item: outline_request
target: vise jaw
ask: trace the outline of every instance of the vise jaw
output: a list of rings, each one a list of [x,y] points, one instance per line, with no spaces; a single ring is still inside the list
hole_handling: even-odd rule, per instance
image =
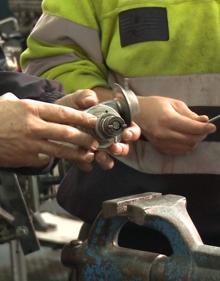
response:
[[[220,248],[212,246],[204,245],[197,231],[186,210],[186,201],[184,197],[175,195],[162,195],[159,193],[145,193],[142,194],[105,201],[101,212],[91,227],[88,237],[85,241],[76,240],[65,246],[62,252],[62,260],[63,264],[76,270],[77,274],[77,281],[220,281]],[[118,236],[122,227],[129,221],[158,231],[164,235],[169,241],[173,252],[171,256],[166,256],[159,253],[155,253],[125,248],[118,246]]]

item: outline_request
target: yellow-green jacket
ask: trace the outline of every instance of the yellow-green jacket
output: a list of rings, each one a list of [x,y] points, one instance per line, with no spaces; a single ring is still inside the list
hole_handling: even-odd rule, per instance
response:
[[[92,88],[96,86],[109,86],[109,80],[123,83],[124,77],[128,77],[130,86],[137,95],[160,95],[174,97],[184,101],[195,110],[210,114],[220,113],[220,4],[220,0],[79,0],[44,0],[42,4],[43,13],[28,39],[28,49],[22,54],[21,61],[23,70],[30,73],[61,81],[67,93],[71,92],[80,88]],[[120,160],[135,168],[146,173],[195,173],[220,174],[220,152],[218,136],[216,133],[214,138],[202,142],[196,150],[188,155],[175,157],[160,155],[147,141],[137,141],[128,157]]]

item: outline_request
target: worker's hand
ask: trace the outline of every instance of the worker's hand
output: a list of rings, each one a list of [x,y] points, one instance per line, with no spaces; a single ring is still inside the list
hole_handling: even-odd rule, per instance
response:
[[[214,124],[208,123],[208,116],[199,116],[190,110],[185,103],[179,100],[163,97],[153,96],[151,97],[139,97],[139,102],[141,110],[141,113],[137,121],[138,125],[141,127],[143,136],[152,143],[152,144],[159,152],[171,155],[185,154],[191,151],[209,134],[215,132],[216,128]]]
[[[96,162],[100,165],[103,170],[111,169],[114,165],[114,160],[110,155],[124,156],[128,154],[129,150],[129,142],[137,140],[140,136],[140,128],[134,122],[130,127],[125,129],[122,135],[122,142],[113,144],[106,150],[101,149],[95,152],[95,158]],[[99,101],[95,92],[87,89],[88,90],[79,90],[74,93],[67,95],[56,102],[57,104],[61,104],[63,105],[72,107],[76,109],[83,110],[97,104]],[[78,161],[78,165],[82,170],[89,171],[92,169],[92,163],[87,163]]]
[[[0,167],[13,167],[36,166],[42,166],[47,164],[50,156],[66,159],[72,161],[78,161],[88,163],[92,162],[94,158],[94,152],[98,146],[98,142],[91,136],[73,126],[82,126],[88,128],[94,128],[97,119],[93,115],[63,106],[29,100],[19,100],[12,93],[8,93],[0,97],[0,116],[1,120],[0,133]]]
[[[107,170],[113,168],[114,164],[114,160],[111,156],[111,155],[120,156],[125,156],[128,154],[129,150],[129,145],[130,143],[135,141],[140,137],[141,131],[140,127],[135,123],[133,121],[130,127],[125,129],[122,135],[122,139],[120,143],[114,143],[106,150],[98,150],[95,154],[95,161],[102,164],[102,168]]]

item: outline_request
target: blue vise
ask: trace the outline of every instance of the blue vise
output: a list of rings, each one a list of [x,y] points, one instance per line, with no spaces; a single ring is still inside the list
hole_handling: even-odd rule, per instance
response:
[[[103,204],[102,212],[100,213],[90,230],[88,237],[85,241],[76,240],[65,246],[62,252],[62,260],[63,264],[76,270],[77,276],[77,281],[220,281],[220,248],[212,246],[204,245],[199,235],[186,210],[186,201],[184,197],[173,195],[162,195],[159,193],[145,193],[137,195],[106,201]],[[121,229],[128,221],[156,230],[163,234],[169,241],[173,251],[172,256],[166,256],[162,254],[142,251],[120,247],[118,244],[118,236]]]

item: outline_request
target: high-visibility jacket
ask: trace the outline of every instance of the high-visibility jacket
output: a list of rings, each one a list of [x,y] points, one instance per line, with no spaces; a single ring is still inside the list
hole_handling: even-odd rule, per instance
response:
[[[92,88],[98,86],[109,87],[109,81],[118,81],[123,85],[124,77],[128,77],[130,86],[137,95],[156,95],[173,97],[182,100],[195,111],[213,116],[220,113],[220,12],[220,0],[214,0],[82,0],[78,1],[70,0],[43,0],[42,5],[43,13],[29,37],[27,43],[29,48],[22,54],[21,61],[24,71],[51,79],[57,79],[62,83],[67,93],[83,88]],[[219,136],[218,131],[205,140],[191,153],[181,156],[169,156],[161,154],[155,150],[149,142],[141,140],[134,144],[128,156],[119,159],[128,165],[140,171],[153,174],[193,174],[197,173],[210,174],[220,174],[220,153]]]

